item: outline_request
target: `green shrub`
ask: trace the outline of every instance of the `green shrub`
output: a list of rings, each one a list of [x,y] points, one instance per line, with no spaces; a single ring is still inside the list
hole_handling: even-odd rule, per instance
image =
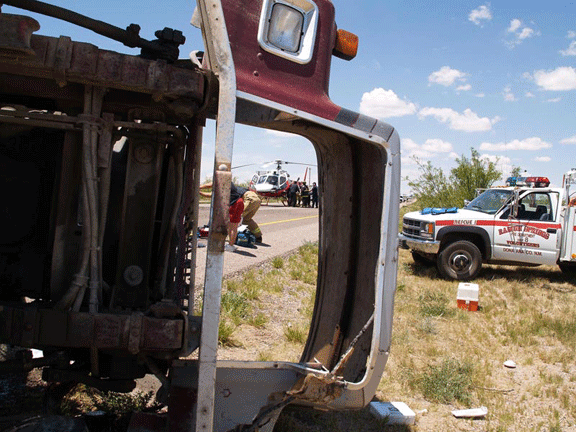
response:
[[[420,311],[423,316],[432,316],[436,317],[441,316],[446,316],[450,312],[448,307],[449,301],[448,297],[444,293],[436,291],[426,291],[419,296],[419,303]]]
[[[306,341],[307,334],[306,330],[299,326],[287,326],[284,330],[284,335],[287,341],[290,342],[302,344]]]
[[[472,399],[471,394],[473,366],[469,363],[460,361],[453,359],[445,359],[438,365],[429,366],[419,379],[418,384],[425,398],[430,401],[448,404],[456,400],[467,405],[471,403]]]
[[[235,325],[240,324],[249,314],[251,310],[251,305],[243,294],[232,291],[223,292],[221,299],[221,308],[222,314],[230,318]]]
[[[236,341],[232,339],[232,334],[235,330],[235,326],[231,324],[225,319],[221,318],[219,323],[218,336],[218,343],[223,346],[234,347],[240,345]]]

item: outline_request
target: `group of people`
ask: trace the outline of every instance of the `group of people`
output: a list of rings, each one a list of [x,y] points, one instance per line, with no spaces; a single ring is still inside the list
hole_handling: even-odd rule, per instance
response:
[[[298,179],[290,184],[287,195],[288,202],[288,206],[295,207],[299,207],[318,208],[318,188],[316,182],[313,182],[310,189],[306,183],[307,182],[302,182]]]

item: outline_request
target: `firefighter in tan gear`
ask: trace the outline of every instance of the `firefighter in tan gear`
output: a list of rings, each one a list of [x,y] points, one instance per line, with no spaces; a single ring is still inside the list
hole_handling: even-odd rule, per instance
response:
[[[255,222],[253,218],[259,208],[261,204],[261,200],[257,193],[253,191],[246,189],[242,196],[244,201],[244,210],[242,214],[242,223],[247,225],[248,229],[253,233],[256,238],[257,243],[262,243],[262,233],[259,225]],[[238,187],[238,189],[244,189],[246,188]]]
[[[261,200],[257,193],[241,186],[236,186],[233,182],[231,185],[231,197],[236,195],[244,200],[244,210],[242,214],[242,224],[247,226],[250,231],[256,238],[257,243],[262,243],[262,232],[259,226],[253,218],[257,212],[261,204]],[[213,188],[212,182],[200,185],[200,190]],[[200,195],[207,197],[211,197],[211,193],[206,193],[201,191]]]

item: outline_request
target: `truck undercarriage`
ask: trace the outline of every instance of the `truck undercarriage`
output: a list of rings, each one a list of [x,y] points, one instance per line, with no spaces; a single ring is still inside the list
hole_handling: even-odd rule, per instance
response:
[[[261,430],[288,402],[324,408],[358,408],[367,404],[375,391],[388,356],[396,275],[396,238],[399,185],[399,137],[392,127],[344,109],[332,120],[253,95],[240,82],[233,119],[243,124],[295,133],[307,137],[317,149],[322,202],[318,280],[315,306],[308,339],[300,363],[216,361],[216,354],[203,360],[202,338],[217,334],[219,301],[218,265],[208,266],[203,299],[214,308],[197,317],[192,312],[194,270],[203,126],[207,118],[216,118],[222,112],[221,76],[187,61],[121,54],[62,37],[32,35],[39,25],[30,17],[0,13],[2,28],[26,29],[0,35],[0,153],[2,189],[5,195],[0,222],[0,343],[44,350],[44,359],[0,363],[3,372],[43,367],[43,379],[52,382],[82,382],[98,388],[125,392],[133,389],[137,378],[153,373],[163,385],[158,398],[170,408],[165,428],[172,430]],[[209,252],[217,264],[222,256],[227,224],[227,205],[231,176],[229,166],[216,157]],[[229,26],[237,11],[233,2],[224,2]],[[333,21],[333,8],[327,0],[321,12]],[[213,370],[214,378],[202,370],[204,360]],[[207,387],[213,399],[201,396]]]

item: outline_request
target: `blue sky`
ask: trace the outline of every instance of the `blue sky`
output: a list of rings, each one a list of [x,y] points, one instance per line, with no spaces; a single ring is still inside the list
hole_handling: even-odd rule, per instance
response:
[[[564,172],[576,166],[576,6],[574,1],[518,1],[490,2],[442,0],[431,2],[418,0],[389,2],[380,0],[349,1],[335,0],[337,26],[359,35],[358,57],[349,62],[333,58],[330,97],[339,105],[385,121],[396,127],[402,140],[402,176],[415,179],[419,174],[413,157],[428,161],[448,173],[457,156],[470,156],[470,149],[475,148],[484,157],[495,160],[506,176],[511,166],[519,166],[530,174],[548,176],[554,185],[559,186]],[[161,4],[150,0],[115,2],[105,0],[98,2],[63,0],[53,3],[121,27],[137,22],[142,27],[141,36],[152,40],[154,30],[167,26],[182,30],[188,39],[180,57],[202,47],[200,31],[189,24],[195,2],[178,0]],[[233,165],[256,164],[234,172],[238,180],[247,180],[262,163],[276,159],[315,164],[315,154],[311,144],[303,139],[240,126],[236,132]],[[76,40],[89,41],[103,48],[123,52],[138,52],[66,23],[38,18],[41,23],[41,34],[70,36]],[[203,178],[209,176],[212,170],[214,126],[211,122],[206,130],[202,169]],[[303,176],[304,167],[286,166],[293,177]],[[3,12],[16,14],[16,9],[4,6]],[[404,180],[401,192],[408,193],[409,189]]]

